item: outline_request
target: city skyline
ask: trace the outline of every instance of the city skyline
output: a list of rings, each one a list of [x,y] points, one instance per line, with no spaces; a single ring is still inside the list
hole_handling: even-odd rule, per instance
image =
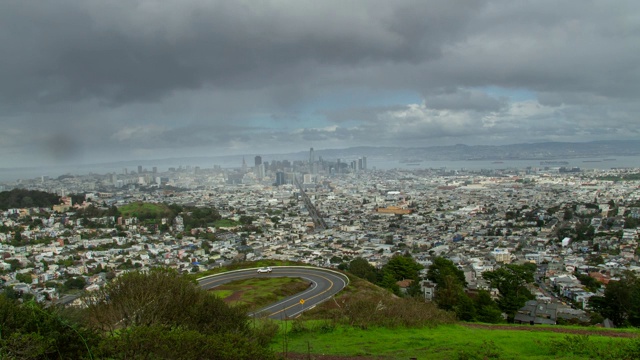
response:
[[[364,146],[400,146],[493,145],[555,141],[639,140],[638,123],[640,85],[639,4],[629,1],[609,3],[480,1],[411,1],[396,3],[372,1],[336,2],[285,1],[281,3],[119,0],[106,3],[69,0],[55,3],[11,2],[0,4],[0,21],[3,25],[0,96],[0,168],[79,164],[201,156],[283,153],[312,148],[319,150]]]

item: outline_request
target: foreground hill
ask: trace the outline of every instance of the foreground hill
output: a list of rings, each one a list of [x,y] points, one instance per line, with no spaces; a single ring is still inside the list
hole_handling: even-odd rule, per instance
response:
[[[364,329],[358,327],[335,325],[321,321],[310,321],[297,324],[289,324],[286,338],[282,330],[271,347],[276,351],[282,352],[285,339],[288,359],[307,359],[309,353],[313,359],[449,359],[640,359],[640,343],[638,331],[608,330],[604,332],[593,328],[551,327],[531,327],[531,331],[503,325],[469,326],[465,324],[442,325],[435,327],[410,328],[406,327],[380,327]]]

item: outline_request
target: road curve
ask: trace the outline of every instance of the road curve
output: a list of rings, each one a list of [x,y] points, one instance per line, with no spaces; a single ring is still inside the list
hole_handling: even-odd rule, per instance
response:
[[[250,315],[265,316],[274,319],[283,319],[296,317],[303,312],[330,298],[346,287],[349,281],[346,276],[338,272],[326,269],[310,267],[284,266],[274,266],[272,273],[257,273],[256,268],[237,270],[209,276],[198,279],[198,283],[203,289],[208,290],[229,282],[239,280],[251,278],[270,277],[296,277],[304,279],[312,283],[307,290],[284,299],[259,310]],[[301,299],[305,301],[301,305]]]

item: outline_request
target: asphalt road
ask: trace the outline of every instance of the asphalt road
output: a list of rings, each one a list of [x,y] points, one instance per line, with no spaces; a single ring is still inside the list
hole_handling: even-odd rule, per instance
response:
[[[294,318],[304,311],[308,310],[314,307],[318,304],[329,299],[343,289],[348,283],[348,279],[342,274],[318,268],[298,267],[272,267],[273,271],[270,273],[257,273],[257,268],[233,271],[202,278],[198,280],[200,286],[204,289],[208,290],[229,282],[244,279],[258,277],[295,277],[304,279],[311,282],[311,286],[306,290],[263,308],[250,315],[266,316],[273,319],[277,319]]]

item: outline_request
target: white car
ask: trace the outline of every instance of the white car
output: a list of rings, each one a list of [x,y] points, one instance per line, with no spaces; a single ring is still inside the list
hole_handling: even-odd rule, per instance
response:
[[[257,273],[271,273],[272,271],[271,267],[264,267],[257,269]]]

